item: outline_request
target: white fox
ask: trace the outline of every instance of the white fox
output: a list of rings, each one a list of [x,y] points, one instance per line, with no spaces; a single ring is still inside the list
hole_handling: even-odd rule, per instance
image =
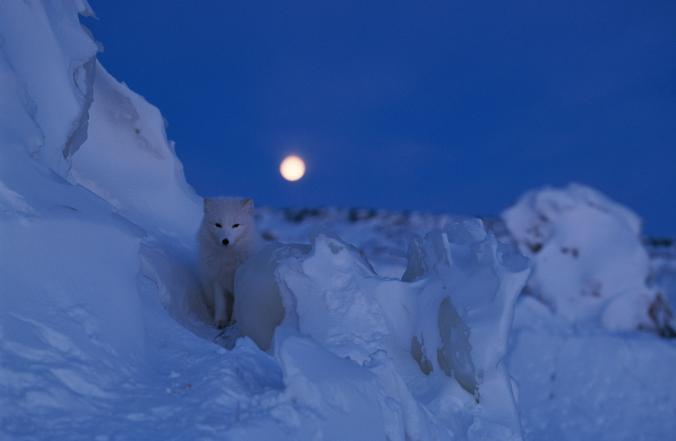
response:
[[[254,203],[250,198],[216,197],[218,198],[204,198],[204,210],[203,219],[197,236],[199,249],[198,262],[198,267],[207,304],[213,307],[214,317],[214,324],[219,328],[223,328],[231,321],[234,301],[234,279],[236,270],[248,257],[253,251],[255,243],[255,222],[253,214]]]

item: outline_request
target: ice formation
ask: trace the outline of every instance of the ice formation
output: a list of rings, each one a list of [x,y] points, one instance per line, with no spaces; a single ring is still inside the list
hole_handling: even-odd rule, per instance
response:
[[[435,439],[442,436],[429,431],[436,419],[444,422],[446,436],[454,435],[461,439],[519,439],[520,429],[510,383],[503,362],[514,303],[529,272],[528,261],[510,246],[498,243],[477,218],[453,221],[444,232],[435,231],[413,245],[408,268],[402,281],[378,276],[359,250],[333,237],[321,234],[315,237],[311,247],[271,245],[239,271],[235,312],[241,331],[280,357],[285,376],[290,377],[286,363],[290,338],[295,351],[298,344],[311,345],[316,353],[314,359],[326,358],[352,362],[351,370],[360,371],[364,377],[372,376],[378,386],[371,392],[377,396],[387,439]],[[329,392],[318,390],[313,393],[322,402],[317,411],[327,419],[336,418],[330,402],[323,402]],[[300,365],[293,366],[293,378],[301,377],[305,387],[315,388],[306,377],[316,368]],[[362,397],[358,394],[341,398],[348,408],[353,408]],[[333,394],[351,387],[336,379]],[[265,309],[261,317],[261,305],[275,305],[270,309]],[[299,342],[308,336],[312,342]]]

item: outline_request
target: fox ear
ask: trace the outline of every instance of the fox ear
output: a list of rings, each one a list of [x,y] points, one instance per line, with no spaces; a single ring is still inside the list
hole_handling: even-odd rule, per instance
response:
[[[254,206],[254,203],[252,199],[250,198],[245,198],[241,200],[241,205],[245,210],[249,211],[253,210]]]

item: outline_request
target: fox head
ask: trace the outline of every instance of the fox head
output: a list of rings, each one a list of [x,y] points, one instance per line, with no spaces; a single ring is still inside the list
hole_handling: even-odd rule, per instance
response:
[[[204,215],[202,225],[203,230],[207,232],[219,245],[226,247],[231,247],[235,245],[244,238],[250,237],[254,232],[255,227],[253,214],[254,208],[253,200],[249,198],[217,197],[215,198],[204,198]]]

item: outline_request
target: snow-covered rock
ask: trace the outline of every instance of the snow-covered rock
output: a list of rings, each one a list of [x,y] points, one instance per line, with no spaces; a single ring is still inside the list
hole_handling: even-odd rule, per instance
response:
[[[580,324],[598,321],[609,330],[627,330],[641,328],[654,328],[655,324],[648,313],[657,293],[647,285],[650,268],[649,257],[640,240],[640,220],[636,214],[614,202],[591,188],[574,184],[562,189],[548,188],[528,192],[512,207],[505,211],[503,218],[510,232],[524,253],[528,254],[534,260],[534,270],[529,282],[528,292],[545,302],[559,315],[574,323]]]

